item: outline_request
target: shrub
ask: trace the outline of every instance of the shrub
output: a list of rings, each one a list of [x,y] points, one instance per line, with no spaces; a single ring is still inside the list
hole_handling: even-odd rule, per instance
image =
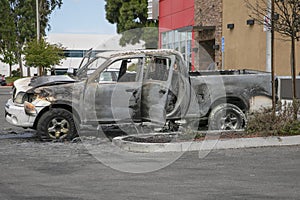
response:
[[[16,69],[18,70],[12,70],[12,77],[20,77],[21,76],[20,69]]]
[[[249,134],[254,134],[264,136],[273,136],[292,135],[296,135],[300,134],[300,121],[295,117],[294,112],[299,114],[300,108],[300,100],[294,100],[293,103],[284,103],[283,105],[279,105],[279,109],[274,116],[271,111],[273,110],[265,108],[258,112],[253,113],[249,117],[246,128],[246,132]]]

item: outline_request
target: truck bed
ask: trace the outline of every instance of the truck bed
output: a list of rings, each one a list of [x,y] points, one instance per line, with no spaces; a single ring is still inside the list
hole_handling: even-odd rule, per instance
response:
[[[209,111],[210,107],[217,102],[224,101],[236,105],[244,111],[248,110],[252,111],[257,110],[263,105],[269,104],[271,101],[272,92],[271,89],[271,74],[266,72],[251,70],[247,70],[243,69],[241,70],[233,70],[211,71],[204,71],[190,72],[190,79],[193,91],[192,91],[196,96],[198,100],[199,108],[201,116],[205,116]]]
[[[209,70],[201,71],[197,71],[189,72],[189,75],[192,76],[200,76],[217,75],[239,75],[262,74],[270,74],[267,72],[259,71],[255,70],[241,69],[239,70],[221,70],[207,71]]]

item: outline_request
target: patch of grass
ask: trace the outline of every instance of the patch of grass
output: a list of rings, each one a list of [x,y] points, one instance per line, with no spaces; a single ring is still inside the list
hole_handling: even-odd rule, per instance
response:
[[[6,82],[7,84],[12,83],[17,80],[21,78],[19,77],[6,77]]]

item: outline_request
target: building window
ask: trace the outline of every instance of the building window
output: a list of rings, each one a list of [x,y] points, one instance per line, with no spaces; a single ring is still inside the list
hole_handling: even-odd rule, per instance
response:
[[[64,50],[64,53],[65,57],[71,57],[80,58],[80,57],[82,58],[85,52],[84,50]]]
[[[161,36],[162,36],[162,42],[161,47],[164,49],[173,49],[178,51],[181,52],[186,62],[187,66],[189,66],[191,62],[191,58],[192,54],[191,50],[192,40],[192,32],[182,32],[177,30],[173,30],[171,31],[163,32]]]
[[[87,52],[88,54],[89,50],[63,50],[64,54],[64,56],[68,58],[68,57],[75,58],[83,58],[86,54]],[[91,56],[94,57],[96,57],[94,56],[98,53],[106,52],[106,50],[93,50]]]

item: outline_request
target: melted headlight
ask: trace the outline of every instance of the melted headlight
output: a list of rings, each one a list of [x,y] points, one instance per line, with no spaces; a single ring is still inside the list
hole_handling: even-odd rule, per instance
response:
[[[19,104],[23,104],[25,102],[26,98],[28,98],[26,93],[24,92],[19,92],[16,96],[14,100],[15,103]]]
[[[24,104],[25,101],[30,102],[34,101],[36,98],[36,96],[35,95],[24,92],[19,92],[14,99],[14,102],[18,104]]]

